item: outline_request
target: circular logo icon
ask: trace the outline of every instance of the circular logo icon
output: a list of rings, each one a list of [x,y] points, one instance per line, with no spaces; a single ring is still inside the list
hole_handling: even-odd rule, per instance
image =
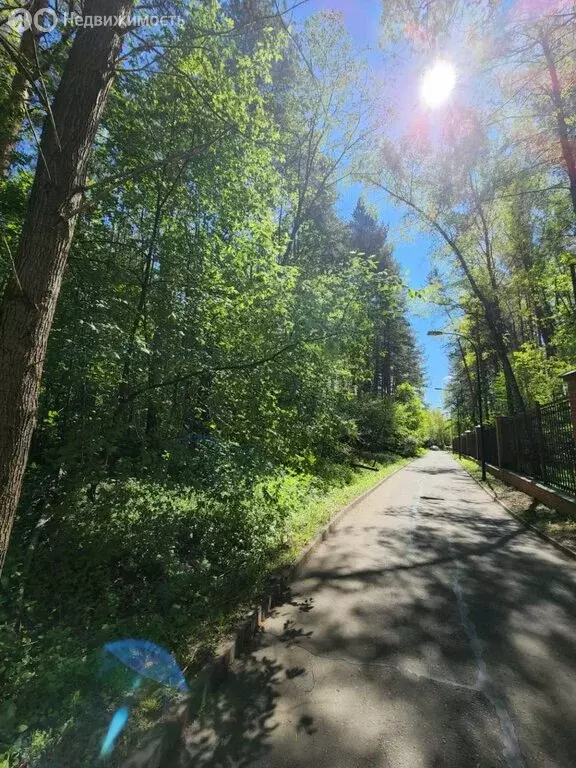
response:
[[[26,9],[18,8],[11,11],[8,17],[7,22],[8,27],[19,34],[21,34],[29,29],[32,24],[32,18],[30,13]]]
[[[56,28],[58,20],[56,12],[50,8],[39,9],[34,15],[33,22],[34,30],[38,32],[48,32],[52,31]]]

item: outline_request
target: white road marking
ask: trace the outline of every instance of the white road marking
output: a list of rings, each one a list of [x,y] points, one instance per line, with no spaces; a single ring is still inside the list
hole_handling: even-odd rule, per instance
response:
[[[524,768],[520,747],[512,719],[502,696],[498,692],[495,684],[489,672],[483,655],[482,644],[478,636],[475,625],[470,618],[468,605],[464,597],[461,584],[462,565],[450,540],[449,545],[450,556],[455,566],[452,578],[452,588],[456,597],[460,623],[467,637],[476,662],[477,672],[477,678],[475,686],[467,686],[445,679],[436,679],[435,682],[478,691],[483,694],[495,710],[500,726],[503,745],[503,754],[509,768]],[[421,481],[415,498],[411,507],[411,511],[414,521],[409,537],[410,547],[412,547],[414,534],[417,526],[417,521],[420,511],[420,500],[423,480]]]

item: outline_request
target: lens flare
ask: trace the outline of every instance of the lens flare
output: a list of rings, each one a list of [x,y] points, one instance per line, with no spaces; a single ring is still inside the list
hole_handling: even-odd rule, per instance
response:
[[[421,97],[424,103],[430,108],[437,108],[446,102],[450,96],[454,88],[456,80],[456,74],[453,66],[449,63],[445,61],[438,61],[429,69],[425,72],[421,87]]]
[[[188,691],[188,686],[181,670],[173,656],[166,650],[150,641],[131,639],[108,643],[103,647],[127,667],[132,670],[139,676],[151,679],[163,685],[175,688],[183,692]]]
[[[122,731],[129,717],[129,711],[127,707],[122,707],[116,711],[112,718],[101,748],[100,756],[104,757],[108,755],[113,751],[114,743]]]

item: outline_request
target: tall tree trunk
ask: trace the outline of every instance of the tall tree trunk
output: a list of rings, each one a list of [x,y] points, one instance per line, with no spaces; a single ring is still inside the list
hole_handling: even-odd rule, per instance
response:
[[[553,339],[556,328],[552,310],[550,306],[544,290],[538,285],[538,281],[534,281],[532,273],[534,263],[532,241],[531,235],[528,235],[526,244],[517,247],[517,269],[521,269],[525,274],[528,286],[525,297],[527,313],[527,319],[530,325],[530,330],[533,332],[532,313],[535,317],[538,338],[544,345],[546,356],[548,360],[556,354],[556,348],[553,343]],[[523,326],[524,318],[522,303],[522,296],[519,295],[519,314],[521,326]],[[531,340],[535,336],[531,332]],[[522,333],[522,341],[526,340]]]
[[[428,213],[409,198],[391,190],[386,186],[372,180],[374,184],[385,191],[393,198],[407,205],[417,213],[435,230],[439,233],[451,249],[467,279],[473,294],[483,306],[487,326],[496,353],[502,365],[506,386],[508,405],[510,412],[525,411],[524,401],[518,385],[514,371],[508,357],[508,352],[505,340],[505,326],[500,305],[496,297],[492,298],[487,296],[476,279],[462,251],[455,240],[436,218]]]
[[[47,343],[81,202],[91,148],[112,83],[122,37],[119,29],[110,25],[91,28],[80,28],[73,43],[52,107],[56,135],[50,119],[45,120],[41,142],[41,149],[12,276],[7,285],[0,306],[0,572],[3,565],[19,497],[36,415],[39,390]],[[84,16],[115,16],[127,14],[131,6],[130,0],[88,0],[84,7]]]
[[[570,265],[570,273],[573,292],[574,300],[576,303],[576,264],[572,263]]]
[[[545,353],[547,359],[553,358],[556,353],[556,347],[552,340],[554,336],[555,326],[550,307],[544,299],[541,303],[538,298],[534,298],[533,306],[539,335],[544,345]]]
[[[505,339],[505,333],[506,329],[500,305],[496,297],[492,298],[486,295],[475,278],[462,252],[442,227],[436,224],[436,229],[441,232],[454,252],[461,267],[468,280],[473,293],[483,306],[486,324],[496,353],[501,363],[505,380],[509,412],[524,411],[525,407],[523,398],[518,385],[516,377],[508,356],[508,351]]]
[[[476,407],[477,401],[477,392],[475,388],[474,383],[466,358],[465,352],[461,341],[458,338],[457,343],[467,380],[468,388],[470,393],[471,411],[473,424],[477,423],[476,415],[477,415]]]

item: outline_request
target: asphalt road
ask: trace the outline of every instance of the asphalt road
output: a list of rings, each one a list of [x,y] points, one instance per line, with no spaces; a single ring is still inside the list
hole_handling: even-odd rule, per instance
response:
[[[201,719],[189,726],[178,765],[191,767],[320,768],[570,768],[576,765],[576,563],[524,530],[479,488],[447,453],[429,453],[389,479],[342,519],[337,531],[317,549],[293,589],[292,598],[269,619],[252,653],[238,661],[226,684],[206,698]]]

